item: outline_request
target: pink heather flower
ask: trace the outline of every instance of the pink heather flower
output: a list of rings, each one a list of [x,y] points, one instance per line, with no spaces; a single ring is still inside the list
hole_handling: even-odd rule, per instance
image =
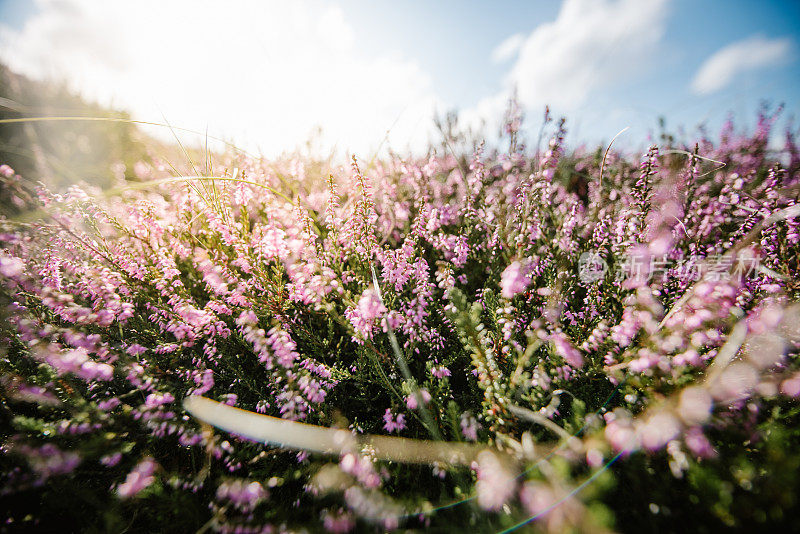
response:
[[[388,432],[398,432],[402,431],[405,427],[405,418],[403,414],[398,414],[395,419],[393,415],[390,408],[387,408],[383,418],[385,422],[383,428]]]
[[[49,365],[56,369],[59,374],[69,373],[73,373],[87,381],[95,380],[108,381],[113,378],[114,367],[106,363],[100,363],[89,359],[86,349],[80,348],[62,353],[60,352],[52,352],[48,353],[45,359]]]
[[[112,467],[118,464],[122,457],[122,455],[120,452],[116,452],[102,457],[101,456],[100,463],[106,467]]]
[[[53,393],[42,387],[29,385],[19,380],[2,376],[0,383],[5,389],[9,397],[20,401],[38,404],[42,406],[57,406],[62,403]]]
[[[563,491],[545,483],[532,481],[525,484],[520,492],[520,500],[530,516],[534,516],[539,518],[541,530],[548,532],[565,532],[573,530],[575,525],[579,523],[583,507],[571,496],[565,495]]]
[[[2,164],[1,166],[0,164],[0,173],[3,177],[8,178],[12,177],[14,175],[14,171],[10,166],[6,164]]]
[[[147,396],[145,400],[144,407],[146,409],[154,409],[166,404],[172,403],[175,399],[173,395],[167,392],[162,394],[158,393],[152,393]]]
[[[441,366],[436,366],[431,369],[431,374],[435,377],[441,379],[452,376],[450,371],[447,367]]]
[[[230,394],[225,394],[220,397],[220,402],[227,405],[231,406],[235,406],[239,397],[237,395],[233,393],[228,393]]]
[[[501,293],[504,298],[511,299],[516,295],[525,291],[531,282],[527,267],[519,261],[514,261],[504,270],[501,276]]]
[[[461,415],[460,421],[460,425],[462,433],[467,439],[473,441],[477,441],[478,437],[477,432],[480,426],[474,416],[468,412],[466,412]]]
[[[569,341],[563,332],[557,332],[550,336],[556,351],[571,366],[575,368],[579,368],[583,366],[584,362],[583,357],[579,350],[574,347]]]
[[[234,481],[224,482],[218,487],[216,494],[218,500],[226,500],[230,502],[237,508],[246,512],[252,511],[258,504],[266,498],[267,494],[261,484],[256,481],[250,482],[242,480],[232,480]]]
[[[520,492],[520,500],[529,514],[536,516],[552,508],[557,500],[553,494],[552,490],[543,483],[535,482],[529,482],[525,484]]]
[[[629,452],[639,447],[639,436],[634,428],[629,414],[623,411],[614,410],[616,412],[606,413],[608,423],[604,431],[606,439],[615,451],[620,452],[624,451]]]
[[[599,450],[595,448],[590,448],[586,453],[586,461],[589,466],[593,468],[598,468],[602,465],[603,461],[603,453]]]
[[[269,330],[266,342],[272,350],[272,355],[275,361],[283,367],[288,369],[293,367],[295,361],[301,358],[296,351],[296,345],[287,332],[277,327],[274,327]]]
[[[663,411],[650,416],[647,420],[639,429],[640,431],[642,446],[651,451],[660,449],[679,434],[681,427],[677,419],[670,412]]]
[[[478,454],[478,480],[476,484],[477,500],[479,505],[482,509],[495,511],[500,509],[509,499],[513,494],[516,488],[516,478],[507,466],[492,452],[485,450]]]
[[[368,488],[378,488],[381,484],[381,477],[376,470],[372,459],[368,457],[352,453],[346,453],[340,458],[339,466],[342,472],[349,474],[356,478],[362,485]]]
[[[454,256],[452,260],[454,267],[460,268],[464,266],[468,258],[470,250],[466,234],[457,237],[456,243],[454,249]]]
[[[12,256],[0,255],[0,275],[10,278],[18,276],[25,270],[25,266],[22,260]]]
[[[89,360],[81,364],[81,369],[77,373],[78,375],[87,380],[95,380],[108,381],[113,378],[113,368],[111,365],[104,363],[100,363]]]
[[[151,458],[145,458],[127,475],[126,479],[117,489],[117,493],[120,498],[129,498],[134,496],[152,484],[156,480],[153,476],[157,465]]]
[[[108,412],[113,410],[119,405],[121,401],[116,397],[111,397],[101,401],[97,403],[97,407],[99,410]]]
[[[76,452],[68,451],[63,451],[52,443],[48,443],[38,448],[23,444],[16,444],[12,442],[5,450],[9,450],[26,457],[30,466],[38,475],[41,482],[52,476],[66,474],[71,472],[82,462],[80,457]]]
[[[406,397],[406,404],[408,409],[413,410],[418,409],[418,404],[416,395],[412,394]],[[429,392],[425,389],[420,389],[419,394],[422,399],[423,403],[426,404],[431,401],[431,396]]]
[[[372,331],[378,319],[385,314],[387,310],[381,302],[379,296],[372,288],[368,288],[362,294],[356,307],[347,309],[344,314],[350,321],[354,328],[363,338],[370,339],[372,336]]]
[[[59,354],[53,354],[48,358],[48,362],[61,373],[68,372],[77,372],[88,359],[88,356],[85,349],[77,349]]]
[[[788,379],[784,380],[781,384],[781,391],[784,395],[796,398],[800,396],[800,373],[797,373]]]
[[[351,513],[345,511],[341,509],[337,513],[332,513],[326,509],[323,513],[323,523],[326,531],[331,533],[340,534],[350,532],[356,525]]]
[[[716,452],[711,444],[703,433],[701,427],[692,427],[685,433],[684,440],[689,450],[696,456],[700,458],[710,458],[715,456]]]
[[[130,355],[134,356],[138,356],[142,354],[148,350],[147,348],[141,345],[134,343],[127,347],[126,352]]]

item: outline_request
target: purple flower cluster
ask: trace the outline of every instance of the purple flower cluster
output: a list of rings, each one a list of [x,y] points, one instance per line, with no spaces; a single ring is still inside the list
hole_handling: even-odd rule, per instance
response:
[[[155,482],[154,473],[158,465],[150,458],[146,458],[135,466],[133,470],[128,474],[124,482],[117,487],[117,493],[122,499],[133,497]],[[106,464],[113,464],[109,460]]]
[[[424,158],[394,157],[346,166],[291,157],[270,163],[242,155],[213,155],[222,179],[165,180],[161,163],[136,166],[141,185],[108,199],[88,185],[54,193],[41,186],[28,207],[46,216],[33,223],[0,217],[1,386],[11,428],[0,433],[8,492],[49,485],[55,477],[99,477],[120,498],[182,491],[214,516],[205,520],[221,533],[269,530],[268,519],[290,531],[306,506],[309,529],[343,530],[437,524],[431,495],[473,495],[481,511],[540,514],[542,528],[582,530],[594,516],[573,489],[620,457],[665,458],[670,474],[678,478],[704,461],[704,468],[745,441],[755,448],[800,395],[800,272],[800,155],[793,135],[779,154],[770,139],[774,118],[763,112],[753,135],[724,128],[720,141],[668,142],[641,155],[565,148],[566,123],[546,117],[543,129],[551,140],[529,152],[523,141],[522,109],[512,101],[505,123],[508,151],[464,142],[460,155],[433,151]],[[328,427],[350,428],[337,465],[310,450],[285,453],[278,446],[291,436],[270,436],[261,444],[201,426],[183,410],[182,399],[199,394],[247,411]],[[434,463],[431,477],[447,490],[422,492],[389,456],[368,433],[446,442],[485,442],[474,456],[474,488],[463,487],[470,473],[444,461]],[[720,268],[695,277],[677,266],[688,257]],[[745,260],[758,265],[749,277],[721,277]],[[21,177],[2,165],[3,188],[17,187]],[[642,270],[623,280],[614,276],[635,266]],[[276,506],[266,511],[267,488]],[[582,276],[587,261],[599,269]]]
[[[247,512],[251,511],[261,502],[267,497],[267,493],[260,483],[256,481],[249,482],[245,480],[241,480],[237,479],[220,484],[217,489],[216,496],[217,500],[230,502],[234,506],[243,511]]]

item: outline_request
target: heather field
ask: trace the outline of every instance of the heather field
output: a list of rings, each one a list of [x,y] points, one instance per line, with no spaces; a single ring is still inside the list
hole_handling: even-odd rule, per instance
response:
[[[512,99],[500,140],[482,144],[447,128],[426,156],[357,154],[349,163],[316,157],[256,158],[241,150],[182,152],[167,161],[149,153],[103,190],[84,183],[55,191],[3,164],[0,230],[0,532],[362,532],[423,529],[465,532],[643,532],[800,529],[800,408],[800,150],[791,132],[771,131],[780,111],[760,110],[755,127],[733,125],[682,142],[666,134],[642,152],[612,144],[566,149],[570,122],[545,114],[538,141],[520,139],[522,112]]]
[[[408,532],[510,534],[800,532],[800,2],[793,0],[499,0],[493,2],[333,0],[0,0],[0,534],[287,534]]]

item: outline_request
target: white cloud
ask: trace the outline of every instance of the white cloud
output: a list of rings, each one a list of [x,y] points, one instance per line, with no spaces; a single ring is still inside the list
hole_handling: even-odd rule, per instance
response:
[[[565,0],[555,20],[538,26],[518,44],[516,36],[512,36],[495,50],[496,56],[513,55],[518,48],[518,57],[506,77],[503,95],[485,99],[475,108],[465,112],[464,117],[474,120],[484,110],[496,111],[503,106],[512,89],[516,87],[521,104],[530,109],[542,109],[545,103],[564,113],[574,112],[585,103],[595,90],[610,86],[621,87],[627,81],[646,70],[665,31],[668,0]]]
[[[666,18],[666,0],[565,0],[555,22],[541,25],[530,34],[521,49],[519,57],[509,76],[509,83],[517,85],[520,97],[525,103],[546,104],[570,108],[582,104],[594,89],[623,81],[639,71],[649,58],[648,54],[663,35]]]
[[[767,39],[761,36],[753,36],[746,39],[735,42],[724,47],[709,57],[698,70],[691,83],[692,90],[697,94],[708,94],[716,92],[726,87],[738,76],[747,72],[779,64],[789,58],[792,45],[790,38]]]
[[[415,62],[401,57],[369,57],[358,48],[353,30],[337,5],[316,0],[289,3],[252,0],[238,0],[222,3],[190,0],[158,1],[39,0],[39,10],[19,31],[0,27],[0,57],[14,69],[32,77],[62,79],[94,99],[130,109],[136,117],[161,122],[162,114],[174,125],[226,136],[250,148],[259,147],[270,156],[303,143],[316,126],[323,126],[323,146],[337,146],[341,151],[354,150],[365,156],[381,142],[390,126],[389,144],[398,149],[426,143],[431,113],[437,103],[429,78]]]
[[[512,59],[517,53],[522,45],[525,41],[525,35],[521,33],[514,34],[507,38],[492,51],[491,56],[492,61],[496,63],[501,63]]]

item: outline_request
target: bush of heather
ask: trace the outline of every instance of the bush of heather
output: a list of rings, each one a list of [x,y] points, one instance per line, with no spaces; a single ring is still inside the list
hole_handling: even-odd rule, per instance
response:
[[[303,157],[267,161],[235,152],[198,164],[141,163],[136,169],[141,181],[104,192],[85,185],[54,193],[2,166],[2,199],[28,211],[0,219],[2,307],[0,370],[0,504],[3,531],[184,532],[376,531],[427,527],[441,531],[621,531],[750,529],[771,525],[800,529],[798,423],[800,312],[798,297],[800,155],[792,135],[775,151],[774,116],[763,111],[753,132],[726,125],[720,135],[682,143],[668,137],[642,154],[608,148],[564,150],[565,122],[545,119],[540,147],[519,138],[520,117],[512,112],[497,147],[471,146],[453,133],[427,157],[354,158],[349,167]],[[196,396],[273,418],[315,425],[254,439],[259,423],[230,433],[206,422],[183,401]],[[343,430],[352,440],[326,452],[294,445],[290,435],[322,428]],[[413,447],[469,451],[460,461],[408,457]],[[379,435],[414,439],[395,452],[378,451]]]

